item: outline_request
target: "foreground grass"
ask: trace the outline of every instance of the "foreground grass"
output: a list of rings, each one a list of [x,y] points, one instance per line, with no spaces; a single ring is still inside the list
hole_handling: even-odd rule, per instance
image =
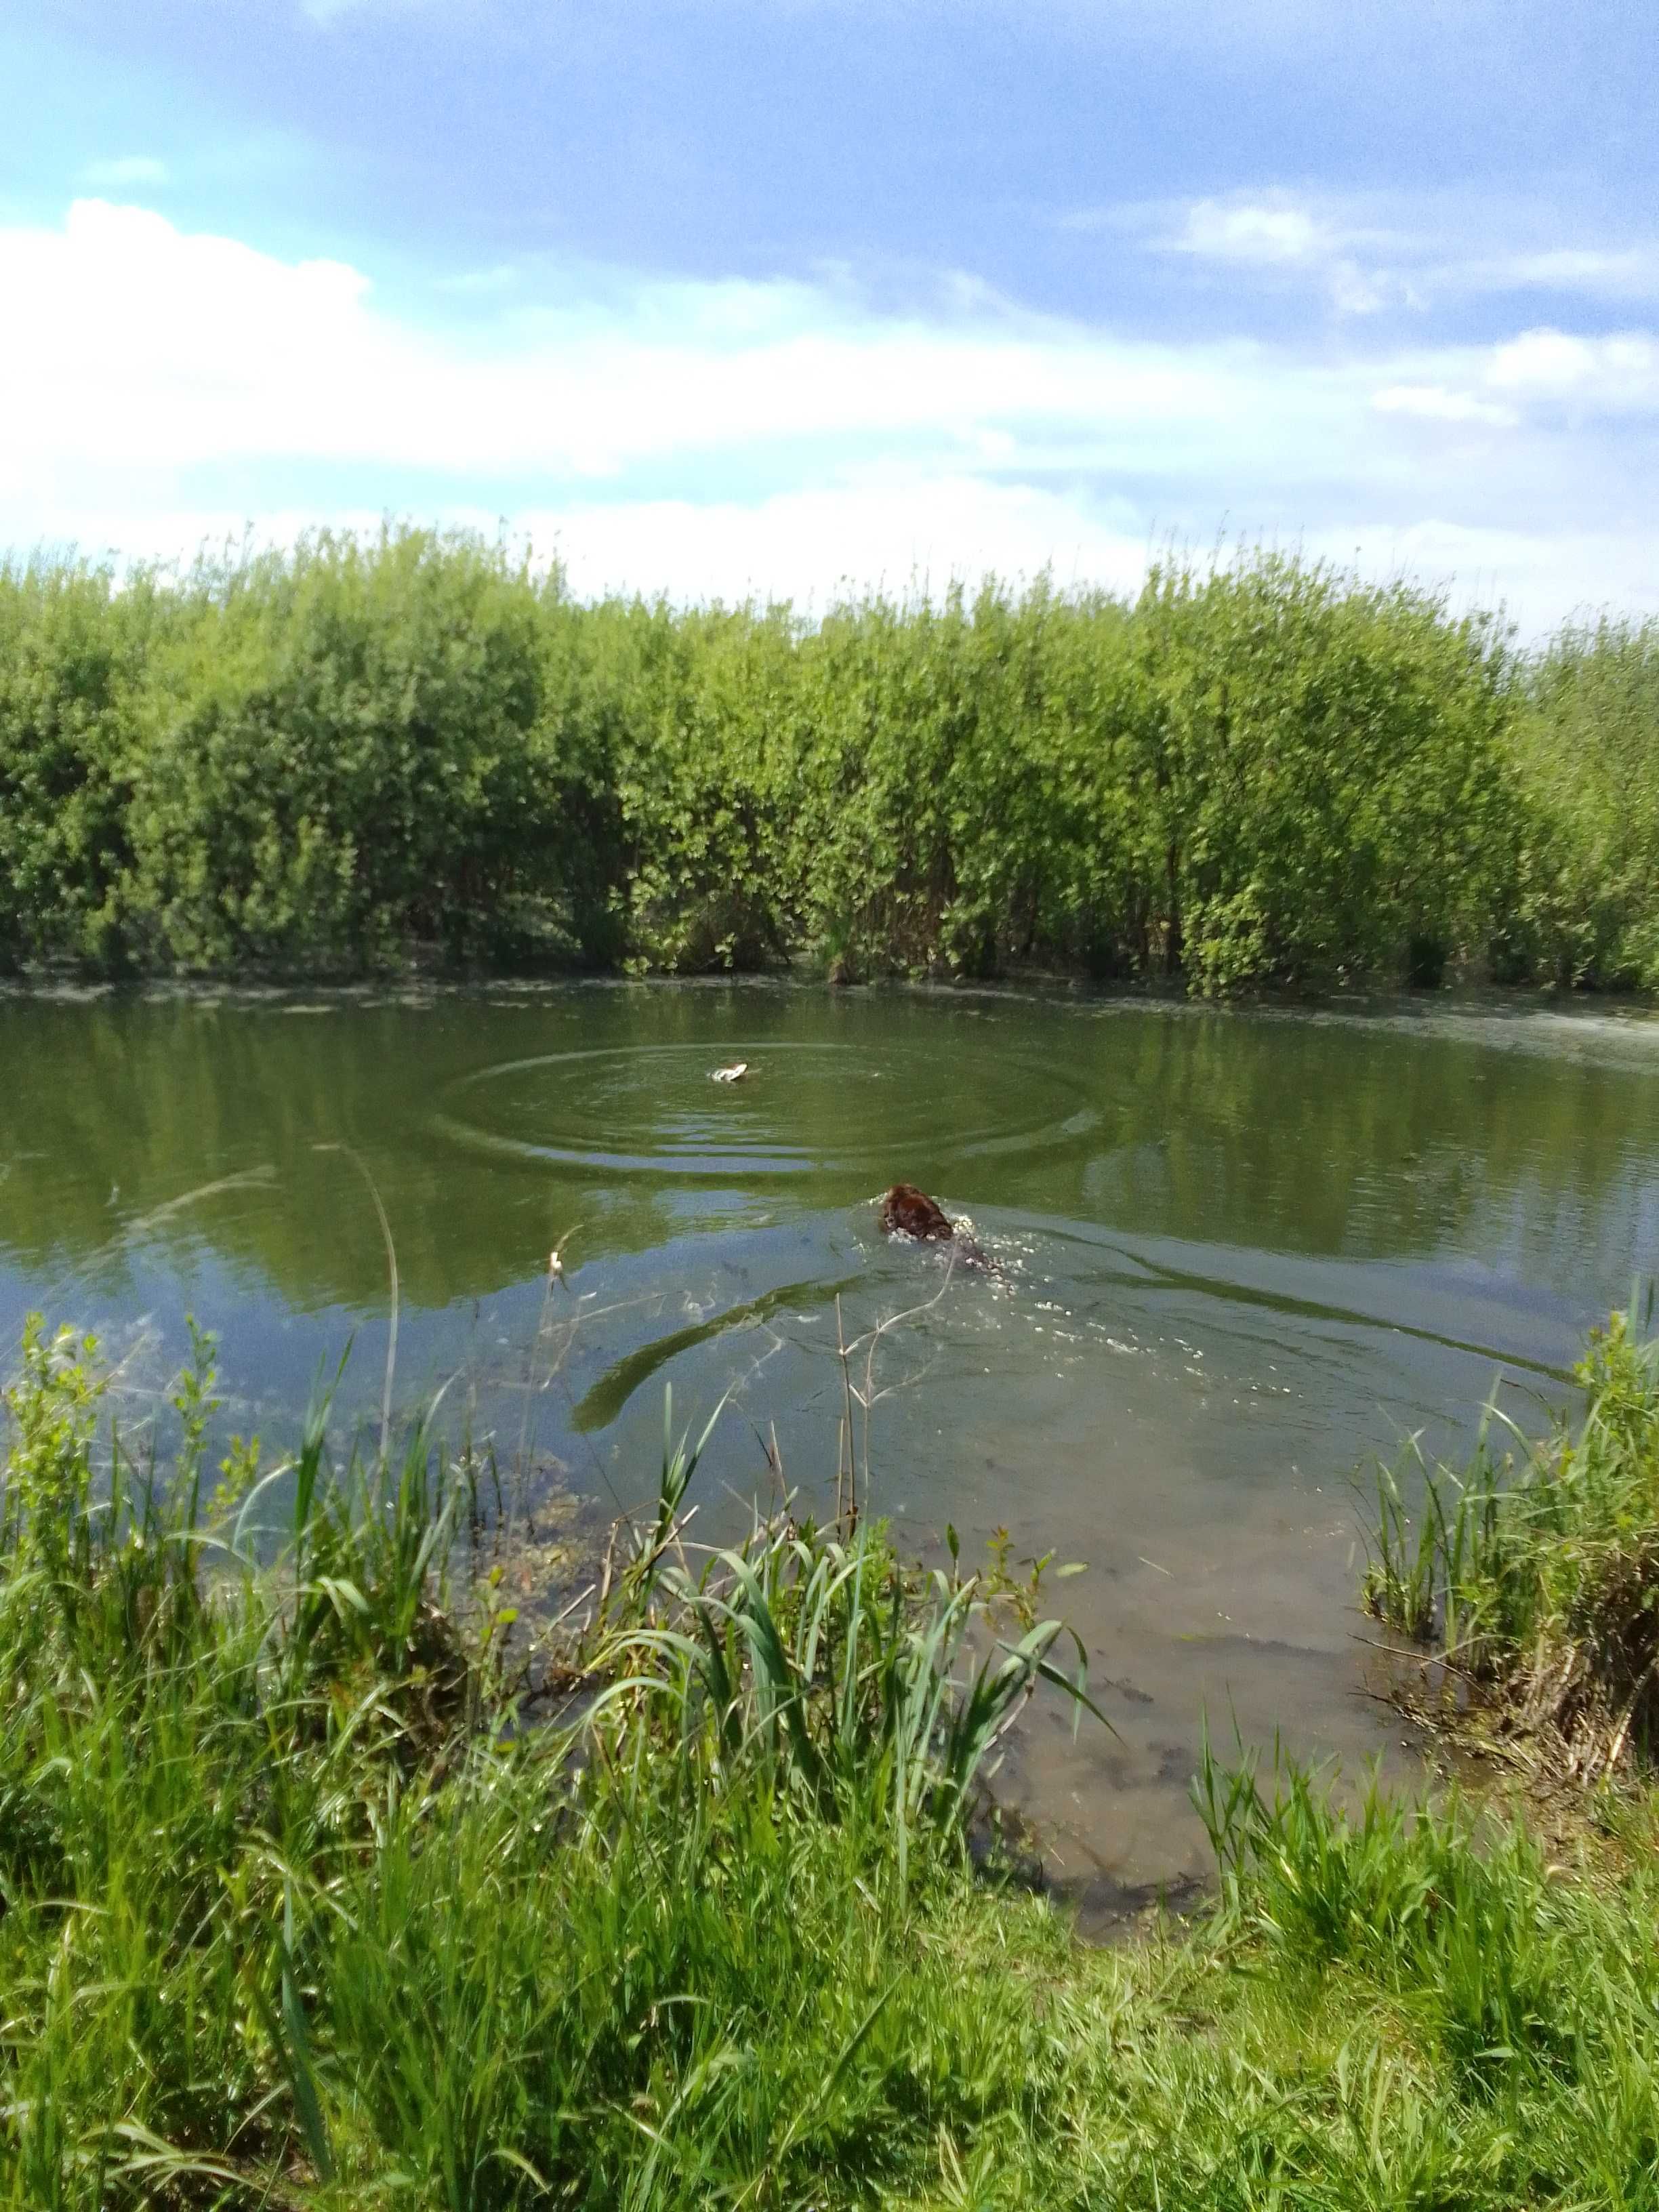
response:
[[[34,1340],[13,1392],[0,1558],[0,2200],[20,2206],[1056,2205],[1143,2207],[1650,2205],[1659,2190],[1659,1881],[1640,1865],[1612,1890],[1562,1877],[1522,1832],[1367,1801],[1345,1817],[1297,1771],[1206,1769],[1199,1790],[1218,1854],[1218,1903],[1203,1925],[1124,1954],[1089,1951],[1045,1904],[972,1874],[963,1826],[988,1754],[1043,1676],[1061,1686],[1064,1640],[1005,1579],[903,1574],[876,1533],[775,1524],[714,1561],[690,1553],[677,1517],[696,1453],[666,1450],[657,1521],[619,1541],[581,1625],[532,1642],[483,1584],[452,1590],[444,1569],[460,1496],[428,1440],[333,1470],[314,1422],[282,1490],[240,1452],[204,1495],[205,1367],[179,1389],[179,1459],[166,1473],[97,1458],[97,1371],[84,1347]],[[292,1496],[274,1565],[257,1530],[276,1496]]]

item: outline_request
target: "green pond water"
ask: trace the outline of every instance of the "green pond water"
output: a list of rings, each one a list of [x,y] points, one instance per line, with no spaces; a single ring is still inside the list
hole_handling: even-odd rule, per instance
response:
[[[1458,1449],[1500,1370],[1511,1412],[1564,1400],[1580,1333],[1659,1262],[1659,1021],[1648,1015],[1439,1000],[1306,1012],[1216,1012],[1075,994],[823,991],[748,983],[293,994],[22,994],[0,998],[0,1330],[14,1343],[28,1310],[95,1328],[115,1359],[124,1419],[153,1418],[193,1315],[220,1334],[226,1427],[289,1442],[319,1374],[355,1338],[339,1411],[343,1424],[378,1408],[390,1314],[385,1244],[364,1169],[386,1206],[400,1279],[397,1394],[404,1405],[446,1383],[443,1422],[496,1445],[515,1522],[533,1534],[646,1498],[660,1455],[665,1384],[680,1421],[733,1393],[698,1477],[699,1534],[728,1535],[770,1480],[765,1447],[775,1432],[789,1482],[821,1503],[832,1495],[842,1394],[835,1354],[837,1292],[849,1335],[883,1322],[871,1439],[873,1504],[923,1551],[953,1522],[969,1553],[1006,1525],[1017,1557],[1045,1551],[1090,1570],[1056,1585],[1120,1735],[1040,1717],[1012,1753],[1004,1786],[1045,1823],[1055,1866],[1103,1899],[1197,1872],[1205,1853],[1185,1793],[1206,1711],[1213,1733],[1402,1765],[1399,1728],[1368,1690],[1368,1628],[1353,1604],[1364,1514],[1354,1471],[1418,1429],[1431,1449]],[[945,1270],[937,1252],[882,1238],[872,1200],[902,1177],[969,1218],[994,1268]],[[741,1057],[751,1073],[722,1088],[710,1069]]]

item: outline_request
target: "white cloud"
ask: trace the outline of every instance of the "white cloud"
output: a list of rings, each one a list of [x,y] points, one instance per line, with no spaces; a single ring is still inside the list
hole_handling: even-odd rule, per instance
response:
[[[94,161],[86,165],[81,173],[82,183],[98,191],[119,191],[162,185],[168,178],[166,165],[156,158],[143,155],[127,155]]]
[[[1659,341],[1643,332],[1585,337],[1548,327],[1530,330],[1486,349],[1447,353],[1439,380],[1401,380],[1376,390],[1370,403],[1376,412],[1432,422],[1513,430],[1531,415],[1547,419],[1564,409],[1580,419],[1659,411]]]
[[[1237,270],[1255,269],[1267,281],[1303,280],[1327,290],[1333,304],[1344,313],[1371,313],[1391,306],[1425,309],[1435,302],[1473,295],[1542,290],[1601,300],[1659,297],[1659,243],[1516,248],[1495,243],[1471,250],[1470,232],[1480,227],[1465,210],[1414,210],[1411,220],[1381,223],[1374,203],[1328,200],[1314,204],[1284,192],[1190,202],[1176,209],[1098,210],[1067,217],[1068,228],[1141,229],[1153,250],[1191,256]]]
[[[1334,262],[1328,275],[1333,303],[1345,313],[1372,314],[1400,301],[1400,288],[1376,273],[1365,270],[1357,262],[1345,259]]]
[[[1305,264],[1327,259],[1335,248],[1332,232],[1305,209],[1288,202],[1267,204],[1202,199],[1188,206],[1182,228],[1162,242],[1168,249],[1231,262],[1273,265]]]
[[[1444,590],[1455,607],[1504,610],[1523,636],[1536,636],[1573,616],[1609,606],[1641,615],[1659,613],[1659,540],[1650,528],[1603,522],[1589,527],[1540,526],[1529,530],[1472,526],[1431,514],[1418,523],[1393,530],[1366,521],[1327,525],[1307,537],[1304,548],[1311,554],[1380,576],[1402,575]]]
[[[757,502],[654,501],[532,511],[514,519],[538,545],[560,551],[574,588],[583,594],[641,586],[641,548],[649,546],[653,585],[682,599],[781,597],[822,610],[842,592],[880,588],[900,597],[914,587],[937,592],[954,579],[972,580],[989,571],[1019,579],[1050,568],[1061,586],[1079,582],[1133,591],[1144,574],[1150,550],[1146,533],[1053,492],[957,475],[914,484],[875,483],[785,493]]]
[[[1562,248],[1495,255],[1486,258],[1448,264],[1440,279],[1446,289],[1492,291],[1538,289],[1605,298],[1644,298],[1659,295],[1659,247],[1644,246],[1615,249]]]
[[[164,469],[300,458],[458,472],[608,477],[639,465],[787,445],[826,449],[886,441],[945,455],[1039,449],[1137,465],[1153,450],[1219,461],[1233,446],[1243,418],[1291,471],[1345,404],[1339,378],[1300,374],[1246,344],[1183,349],[1134,343],[1031,317],[968,325],[868,316],[805,285],[637,283],[606,303],[576,300],[495,326],[488,347],[431,336],[377,311],[365,276],[335,261],[284,264],[229,239],[185,234],[155,213],[88,200],[74,204],[63,230],[0,230],[0,295],[33,342],[0,356],[0,420],[30,425],[31,438],[0,450],[0,493],[66,471]]]
[[[521,283],[520,271],[512,264],[501,264],[437,277],[433,280],[434,289],[460,295],[499,295],[511,291]]]
[[[872,313],[845,284],[662,282],[612,270],[573,279],[531,270],[497,308],[468,307],[465,336],[426,329],[382,309],[365,274],[337,261],[283,262],[233,239],[187,234],[148,210],[83,200],[58,228],[0,228],[0,296],[32,343],[0,351],[0,544],[50,538],[166,557],[252,522],[279,538],[310,520],[359,522],[386,511],[558,532],[579,585],[826,598],[839,579],[1030,572],[1051,562],[1061,579],[1132,582],[1153,542],[1172,532],[1203,544],[1218,528],[1304,531],[1322,548],[1332,516],[1358,515],[1367,547],[1419,544],[1412,531],[1463,532],[1502,588],[1515,575],[1543,609],[1550,544],[1574,546],[1553,586],[1564,607],[1604,573],[1637,600],[1659,573],[1657,504],[1606,410],[1656,386],[1655,341],[1530,331],[1498,346],[1319,353],[1248,343],[1154,343],[954,294],[935,316]]]
[[[1399,384],[1386,387],[1375,394],[1371,404],[1378,411],[1452,422],[1479,422],[1498,427],[1512,427],[1519,418],[1513,409],[1480,398],[1471,393],[1434,385]]]
[[[1526,332],[1495,349],[1486,374],[1490,386],[1525,398],[1554,398],[1608,411],[1644,411],[1659,409],[1659,342],[1646,333],[1635,332],[1592,337],[1576,336],[1548,327]]]
[[[451,15],[476,11],[481,0],[298,0],[299,11],[325,31],[349,16],[410,15],[441,7]]]
[[[1389,306],[1423,304],[1411,273],[1395,264],[1402,241],[1391,233],[1310,206],[1285,193],[1265,197],[1197,200],[1181,210],[1174,229],[1165,221],[1150,240],[1154,248],[1238,269],[1255,269],[1272,282],[1301,279],[1322,287],[1340,313],[1371,315]]]

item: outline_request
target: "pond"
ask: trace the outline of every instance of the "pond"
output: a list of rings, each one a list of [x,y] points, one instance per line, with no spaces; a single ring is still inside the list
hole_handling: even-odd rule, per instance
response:
[[[345,1422],[378,1408],[391,1309],[380,1197],[397,1259],[399,1403],[447,1384],[441,1420],[495,1445],[530,1516],[566,1492],[606,1514],[653,1490],[670,1384],[677,1426],[726,1403],[698,1476],[699,1534],[727,1536],[773,1485],[773,1437],[789,1483],[821,1505],[832,1498],[844,1397],[836,1337],[890,1322],[875,1348],[870,1502],[915,1550],[936,1551],[950,1522],[969,1556],[1007,1528],[1012,1553],[1086,1565],[1052,1590],[1087,1643],[1097,1691],[1119,1735],[1042,1717],[1012,1752],[1004,1786],[1043,1819],[1055,1863],[1098,1900],[1182,1880],[1206,1863],[1186,1792],[1201,1730],[1357,1761],[1399,1751],[1400,1728],[1367,1690],[1368,1626],[1354,1605],[1366,1514],[1355,1473],[1419,1430],[1430,1449],[1459,1449],[1501,1370],[1511,1412],[1564,1401],[1580,1334],[1659,1263],[1659,1019],[1493,999],[1229,1013],[1063,992],[829,991],[737,982],[291,993],[15,994],[0,999],[0,1325],[12,1346],[28,1309],[98,1330],[138,1420],[185,1352],[186,1313],[219,1334],[226,1426],[287,1444],[319,1375],[354,1341],[338,1407]],[[988,1271],[881,1237],[873,1201],[896,1179],[916,1182],[973,1224]],[[741,1058],[750,1072],[726,1087],[709,1071]]]

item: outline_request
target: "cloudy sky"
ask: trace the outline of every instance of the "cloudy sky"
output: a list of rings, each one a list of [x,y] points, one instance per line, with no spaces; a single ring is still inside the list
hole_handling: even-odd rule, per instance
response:
[[[1259,538],[1442,582],[1535,629],[1589,606],[1659,609],[1659,4],[1639,0],[5,0],[0,58],[0,544],[172,556],[250,524],[263,535],[390,514],[507,527],[563,556],[576,586],[827,600],[844,579],[899,588],[985,569],[1127,586],[1158,548]]]

